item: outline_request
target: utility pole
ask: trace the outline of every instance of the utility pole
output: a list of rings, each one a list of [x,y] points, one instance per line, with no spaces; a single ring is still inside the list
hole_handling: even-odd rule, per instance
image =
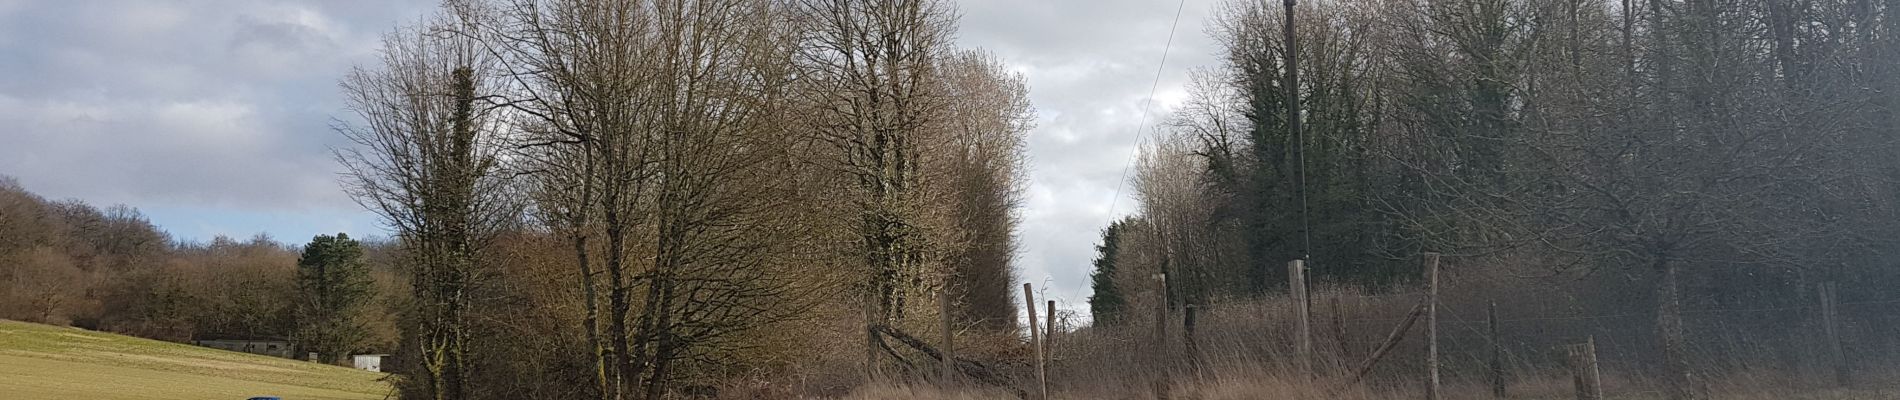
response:
[[[1288,132],[1293,140],[1292,146],[1297,174],[1296,190],[1300,200],[1301,232],[1301,252],[1300,259],[1307,259],[1311,256],[1310,219],[1308,209],[1306,177],[1306,168],[1304,146],[1305,142],[1301,124],[1298,51],[1295,19],[1297,0],[1283,0],[1284,18],[1283,24],[1285,68],[1284,76],[1285,104],[1285,115]],[[1262,22],[1266,20],[1265,15],[1270,6],[1269,0],[1261,0]]]
[[[1301,128],[1299,64],[1295,17],[1297,0],[1284,0],[1284,33],[1286,65],[1286,114],[1288,130],[1295,142],[1293,148],[1297,164],[1298,182],[1297,189],[1300,200],[1301,213],[1302,259],[1311,257],[1311,244],[1310,215],[1308,203],[1307,173],[1304,146],[1306,142],[1303,130]]]

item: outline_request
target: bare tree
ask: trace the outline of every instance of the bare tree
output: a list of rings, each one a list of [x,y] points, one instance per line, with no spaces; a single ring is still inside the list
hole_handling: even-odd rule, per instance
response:
[[[503,140],[494,114],[478,100],[494,90],[492,60],[477,42],[445,32],[453,27],[440,22],[399,29],[386,37],[380,68],[357,68],[341,84],[357,121],[339,124],[337,130],[357,145],[337,150],[337,158],[347,169],[345,188],[361,205],[380,215],[395,232],[404,249],[404,262],[412,273],[417,305],[413,338],[418,346],[419,364],[426,370],[423,391],[437,399],[467,398],[469,298],[486,244],[519,213],[499,172],[498,144]]]
[[[476,29],[468,34],[481,39],[499,59],[519,93],[496,103],[520,112],[528,139],[516,145],[533,174],[540,212],[549,226],[564,234],[572,246],[584,299],[584,326],[595,368],[594,378],[600,397],[617,399],[635,396],[643,365],[635,362],[633,328],[628,325],[635,305],[635,261],[650,253],[635,237],[650,213],[652,180],[659,158],[652,143],[658,121],[647,117],[655,108],[652,47],[657,39],[650,5],[646,1],[524,0],[493,3],[464,2],[457,12]]]
[[[902,320],[914,294],[933,285],[927,266],[933,244],[927,242],[930,228],[924,177],[925,149],[934,147],[926,130],[937,117],[942,98],[933,81],[938,60],[946,52],[954,22],[952,10],[937,0],[861,1],[857,0],[799,0],[796,7],[803,34],[797,63],[809,87],[799,91],[807,96],[800,100],[810,108],[805,120],[817,138],[831,145],[832,154],[825,166],[846,179],[845,192],[853,208],[847,215],[857,221],[857,249],[846,252],[861,257],[862,273],[858,291],[866,310],[867,351],[879,347],[875,327]]]
[[[952,293],[951,299],[962,301],[952,311],[962,324],[979,326],[998,331],[1014,331],[1017,313],[1011,289],[1016,280],[1011,265],[1017,250],[1015,239],[1018,218],[1014,212],[1021,202],[1025,169],[1025,138],[1033,122],[1033,111],[1022,76],[1008,71],[993,54],[966,49],[943,59],[938,80],[946,97],[944,118],[937,124],[949,137],[942,159],[942,174],[951,181],[941,187],[950,191],[950,220],[944,230],[955,237],[946,238],[947,252],[946,289]]]
[[[601,398],[657,398],[665,395],[682,370],[713,370],[732,363],[742,333],[789,317],[806,287],[784,284],[811,234],[797,230],[799,181],[773,175],[793,172],[796,137],[784,131],[793,43],[784,18],[764,18],[788,12],[779,3],[755,0],[653,1],[518,1],[500,5],[464,4],[465,18],[479,24],[478,35],[500,56],[519,90],[517,95],[494,103],[520,112],[527,139],[516,145],[535,183],[541,219],[568,238],[578,267],[588,342]]]
[[[635,361],[644,371],[645,398],[660,398],[682,361],[710,368],[722,367],[737,349],[737,334],[790,317],[802,289],[792,286],[788,269],[804,259],[797,256],[808,235],[795,228],[798,208],[788,202],[798,188],[781,178],[796,137],[788,134],[783,119],[792,45],[774,18],[761,18],[785,11],[768,2],[749,0],[657,1],[656,86],[657,109],[649,116],[661,124],[654,137],[659,159],[650,241],[655,257],[644,273],[644,296],[635,328]]]

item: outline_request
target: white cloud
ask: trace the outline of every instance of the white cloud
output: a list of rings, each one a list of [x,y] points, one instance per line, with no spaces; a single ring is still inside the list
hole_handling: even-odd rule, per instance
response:
[[[251,106],[243,103],[210,101],[188,101],[157,106],[148,117],[156,129],[180,133],[176,139],[188,141],[196,145],[205,145],[220,149],[229,148],[240,151],[252,149],[267,133],[255,125]]]
[[[92,8],[100,18],[87,19],[95,22],[94,28],[118,33],[122,37],[130,38],[149,37],[166,34],[187,24],[191,15],[185,10],[175,5],[161,2],[140,1],[138,2],[120,3]]]
[[[334,1],[155,2],[151,1],[0,2],[0,79],[0,135],[0,174],[14,175],[30,188],[53,198],[77,198],[100,204],[122,203],[147,208],[214,206],[249,212],[354,212],[359,208],[338,190],[327,147],[342,142],[329,128],[331,115],[341,110],[335,83],[351,64],[363,61],[379,35],[400,20],[412,19],[434,3],[426,0],[393,2],[350,0]]]

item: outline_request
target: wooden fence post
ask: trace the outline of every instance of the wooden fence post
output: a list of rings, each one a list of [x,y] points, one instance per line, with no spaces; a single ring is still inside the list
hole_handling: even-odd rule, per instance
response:
[[[951,299],[948,290],[942,290],[940,294],[940,315],[942,334],[942,359],[940,384],[946,387],[954,385],[955,364],[954,349],[954,338],[953,319],[951,313]]]
[[[1487,316],[1488,331],[1490,342],[1489,369],[1492,393],[1495,398],[1506,398],[1506,386],[1505,373],[1502,356],[1502,345],[1499,333],[1499,322],[1495,300],[1488,303]]]
[[[1057,359],[1056,354],[1056,336],[1060,329],[1057,325],[1056,313],[1056,302],[1052,300],[1047,300],[1045,311],[1046,322],[1044,327],[1045,333],[1042,338],[1043,348],[1044,368],[1047,375],[1053,375],[1054,365]]]
[[[1037,323],[1035,302],[1031,283],[1023,283],[1023,289],[1026,306],[1028,326],[1031,334],[1031,344],[1035,351],[1034,365],[1038,384],[1038,399],[1048,399],[1046,373],[1044,362],[1044,352],[1040,338],[1041,334]]]
[[[1338,343],[1340,355],[1343,360],[1351,360],[1355,359],[1354,354],[1349,343],[1349,337],[1345,321],[1345,314],[1339,297],[1335,296],[1330,298],[1332,333]]]
[[[1835,282],[1821,282],[1818,287],[1821,308],[1820,312],[1823,326],[1825,351],[1833,368],[1833,373],[1836,384],[1843,386],[1850,385],[1850,371],[1840,334],[1840,327],[1838,317],[1838,295]]]
[[[1585,343],[1586,381],[1591,391],[1591,400],[1597,400],[1603,397],[1597,347],[1595,344],[1593,336],[1588,336]]]
[[[1303,260],[1296,259],[1288,263],[1290,293],[1294,304],[1295,321],[1294,344],[1295,361],[1297,369],[1303,373],[1311,375],[1312,371],[1310,321],[1310,313],[1307,295],[1307,288],[1304,275],[1305,266]]]
[[[1439,369],[1437,317],[1439,261],[1440,254],[1435,252],[1428,252],[1424,254],[1425,264],[1425,271],[1428,287],[1426,295],[1426,310],[1427,354],[1426,366],[1427,370],[1426,395],[1427,400],[1440,400],[1440,373]]]
[[[1587,338],[1584,344],[1570,345],[1570,357],[1573,369],[1573,380],[1576,390],[1577,400],[1602,400],[1601,384],[1593,336]]]
[[[1166,327],[1169,322],[1168,314],[1167,283],[1167,278],[1165,273],[1154,275],[1156,295],[1156,320],[1154,335],[1155,340],[1154,345],[1161,353],[1165,353],[1166,335]]]
[[[1056,353],[1055,338],[1060,329],[1057,325],[1056,308],[1056,302],[1049,299],[1046,303],[1046,321],[1045,334],[1043,338],[1046,360],[1052,365],[1057,358]]]
[[[1197,307],[1193,304],[1184,305],[1184,318],[1183,325],[1184,353],[1187,367],[1190,372],[1194,372],[1199,364],[1200,356],[1198,352],[1198,342],[1196,337]]]

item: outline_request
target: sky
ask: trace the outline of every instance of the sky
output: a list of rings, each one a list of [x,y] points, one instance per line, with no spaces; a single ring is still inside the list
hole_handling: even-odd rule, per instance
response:
[[[135,207],[180,241],[207,241],[219,235],[244,238],[260,233],[295,244],[317,234],[344,232],[357,236],[387,236],[382,225],[341,190],[331,149],[349,144],[330,127],[346,114],[337,82],[354,66],[372,63],[384,32],[428,15],[438,3],[433,0],[0,0],[0,175],[11,176],[29,190],[49,198]],[[1027,79],[1038,118],[1028,140],[1029,178],[1019,232],[1018,275],[1062,308],[1086,316],[1090,263],[1103,226],[1137,208],[1121,183],[1144,131],[1185,98],[1189,70],[1216,65],[1216,44],[1204,28],[1219,0],[953,0],[960,12],[959,45],[990,50]],[[1180,15],[1169,46],[1169,29],[1179,6]]]

